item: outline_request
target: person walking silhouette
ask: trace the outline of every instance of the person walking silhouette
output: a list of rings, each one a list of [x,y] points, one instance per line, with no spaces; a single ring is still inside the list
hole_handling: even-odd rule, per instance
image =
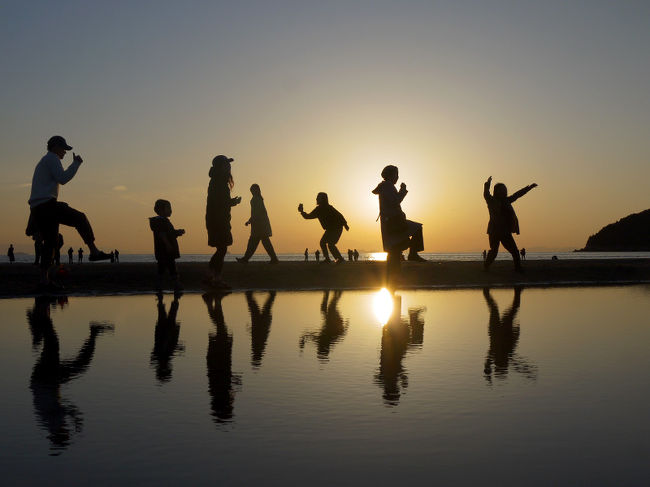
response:
[[[210,260],[209,267],[211,275],[206,282],[210,287],[229,290],[230,286],[222,280],[222,268],[227,249],[233,242],[231,230],[231,208],[241,203],[241,196],[231,198],[231,191],[234,185],[234,181],[231,171],[231,163],[235,160],[224,155],[219,155],[214,158],[209,172],[210,180],[207,193],[206,214],[206,225],[208,236],[208,245],[216,248],[215,252]]]
[[[270,239],[272,232],[270,222],[263,198],[261,194],[261,190],[258,184],[252,184],[250,190],[253,196],[250,201],[251,207],[251,216],[245,223],[246,226],[251,225],[251,232],[246,251],[243,257],[236,259],[241,263],[247,263],[255,252],[260,242],[261,241],[270,258],[270,264],[276,264],[279,262]]]
[[[331,205],[329,203],[327,194],[323,192],[319,192],[316,199],[317,204],[316,208],[309,213],[304,212],[303,203],[299,203],[298,210],[304,219],[318,219],[322,227],[325,231],[320,241],[320,245],[324,258],[323,263],[330,263],[329,251],[338,263],[343,263],[344,259],[336,246],[340,238],[344,227],[349,232],[349,227],[343,215]]]
[[[490,176],[484,184],[483,195],[487,205],[490,217],[487,230],[489,241],[490,249],[484,262],[484,267],[487,271],[497,255],[500,243],[512,255],[516,271],[522,272],[520,254],[512,234],[520,234],[519,224],[512,203],[536,187],[536,183],[531,184],[508,196],[507,187],[502,183],[495,183],[492,196],[490,192],[492,177]]]

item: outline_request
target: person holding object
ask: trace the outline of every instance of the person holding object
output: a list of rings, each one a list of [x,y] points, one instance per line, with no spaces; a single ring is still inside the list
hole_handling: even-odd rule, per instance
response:
[[[251,217],[245,223],[246,226],[251,225],[251,232],[246,251],[243,257],[236,259],[241,263],[247,263],[255,252],[260,242],[261,241],[270,258],[270,264],[277,264],[279,262],[270,239],[272,232],[270,222],[261,192],[261,190],[258,184],[254,184],[249,188],[253,196],[250,201],[251,209]]]
[[[422,224],[407,219],[401,208],[401,203],[408,192],[405,183],[401,183],[399,192],[395,186],[399,178],[399,172],[397,166],[389,165],[382,170],[381,175],[383,181],[371,192],[379,196],[379,217],[381,225],[382,245],[387,254],[387,279],[390,284],[393,277],[399,274],[403,250],[409,249],[408,261],[422,262],[427,261],[417,254],[424,249],[423,240]]]
[[[49,271],[57,244],[59,224],[74,227],[90,250],[89,261],[95,261],[106,260],[110,259],[110,255],[99,250],[94,243],[95,239],[91,225],[84,213],[72,208],[68,204],[58,201],[59,185],[67,183],[74,177],[83,161],[80,155],[73,153],[73,162],[64,170],[61,162],[67,151],[72,149],[62,136],[52,136],[47,143],[47,154],[37,163],[33,176],[29,201],[30,211],[34,226],[43,241],[43,248],[41,258],[41,276],[40,287],[55,291],[60,288],[49,281]]]
[[[154,205],[154,211],[157,216],[149,218],[150,226],[154,236],[154,252],[157,263],[158,275],[157,290],[162,290],[162,280],[165,270],[168,270],[173,282],[175,291],[181,290],[182,288],[178,280],[178,276],[175,263],[175,259],[180,258],[179,248],[177,238],[185,234],[185,229],[175,229],[169,219],[172,213],[171,203],[163,199],[158,199]]]
[[[492,177],[490,176],[484,184],[483,195],[487,205],[490,217],[487,230],[490,248],[484,262],[484,267],[487,271],[497,255],[500,243],[512,255],[516,271],[522,272],[520,254],[512,234],[514,233],[519,234],[519,224],[512,203],[538,185],[535,183],[531,184],[508,196],[507,187],[502,183],[497,183],[494,185],[493,194],[490,194],[490,188]]]
[[[235,160],[224,155],[219,155],[214,158],[209,172],[210,180],[207,193],[206,216],[206,226],[208,234],[208,245],[217,249],[210,260],[209,266],[211,275],[206,283],[211,287],[221,289],[230,289],[229,285],[223,281],[221,276],[224,260],[228,246],[232,245],[233,241],[231,230],[231,208],[241,203],[241,197],[231,198],[231,191],[234,185],[234,181],[231,172],[231,163]]]
[[[299,204],[298,210],[304,219],[318,219],[322,227],[325,231],[320,241],[320,245],[324,258],[323,263],[331,263],[328,250],[331,252],[337,263],[343,263],[344,259],[336,246],[340,238],[344,227],[349,232],[349,227],[343,215],[331,205],[329,203],[327,194],[323,192],[319,192],[316,199],[317,207],[309,213],[304,212],[304,207],[302,203]]]

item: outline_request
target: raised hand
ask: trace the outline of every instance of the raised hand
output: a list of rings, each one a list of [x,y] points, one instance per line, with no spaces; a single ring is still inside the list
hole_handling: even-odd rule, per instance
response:
[[[298,206],[298,211],[302,213],[304,209],[304,207],[302,203],[301,202]]]
[[[346,225],[344,225],[344,228],[347,230],[345,231],[349,231],[349,227],[346,223]]]
[[[73,162],[78,162],[79,164],[83,163],[83,160],[81,156],[73,152]]]
[[[401,183],[400,188],[400,190],[406,190],[406,185],[405,183]]]

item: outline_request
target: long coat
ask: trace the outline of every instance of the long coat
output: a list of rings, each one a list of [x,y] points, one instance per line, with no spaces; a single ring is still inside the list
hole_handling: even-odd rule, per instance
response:
[[[228,246],[232,245],[233,241],[230,222],[231,218],[231,208],[235,203],[235,199],[230,197],[230,190],[227,180],[221,178],[211,177],[207,193],[206,216],[206,226],[208,234],[208,245],[214,247]],[[209,174],[212,176],[212,170]]]

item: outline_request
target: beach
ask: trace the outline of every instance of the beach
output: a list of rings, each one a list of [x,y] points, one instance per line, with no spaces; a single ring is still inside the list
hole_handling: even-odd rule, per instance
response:
[[[526,261],[524,274],[514,272],[512,262],[496,261],[487,273],[480,262],[446,262],[404,263],[398,289],[436,288],[445,289],[521,285],[532,287],[650,283],[650,259],[592,260],[577,260]],[[360,262],[337,264],[322,264],[314,262],[281,262],[276,265],[260,262],[241,264],[227,262],[224,266],[224,278],[234,290],[261,290],[366,289],[379,288],[384,285],[385,262]],[[83,263],[64,266],[65,274],[60,280],[69,294],[88,295],[135,294],[153,292],[156,279],[156,266],[152,263]],[[34,264],[0,264],[0,296],[5,298],[34,295],[40,270]],[[206,288],[202,282],[208,272],[206,263],[182,262],[177,266],[185,292],[203,292]],[[169,289],[171,285],[168,279],[164,287]]]

